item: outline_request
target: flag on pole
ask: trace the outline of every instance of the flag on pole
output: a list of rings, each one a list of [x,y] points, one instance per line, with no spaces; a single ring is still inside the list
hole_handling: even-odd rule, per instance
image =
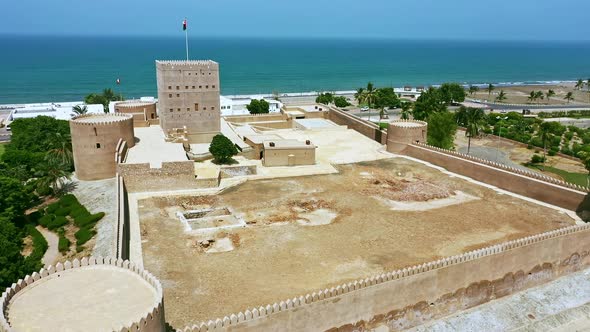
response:
[[[117,78],[116,80],[116,84],[119,85],[120,85],[120,82],[121,84],[120,78]]]
[[[187,21],[188,20],[184,19],[182,24],[183,26],[183,31],[186,31],[187,29]]]

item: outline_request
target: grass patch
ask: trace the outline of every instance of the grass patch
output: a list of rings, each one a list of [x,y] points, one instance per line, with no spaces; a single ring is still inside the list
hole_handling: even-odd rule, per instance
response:
[[[31,236],[33,243],[33,251],[26,259],[29,261],[31,261],[41,265],[41,260],[45,253],[48,248],[48,243],[44,237],[34,226],[29,224],[30,225],[26,225],[26,229],[27,233]]]
[[[8,143],[0,143],[0,157],[2,156],[5,151],[6,147],[6,144]]]
[[[587,186],[587,182],[588,176],[586,173],[576,173],[568,172],[564,170],[548,166],[543,167],[542,165],[537,164],[527,165],[527,167],[540,170],[544,170],[558,175],[563,178],[565,182],[579,185],[584,187]]]

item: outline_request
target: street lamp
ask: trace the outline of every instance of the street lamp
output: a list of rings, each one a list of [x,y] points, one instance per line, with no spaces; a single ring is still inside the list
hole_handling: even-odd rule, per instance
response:
[[[501,132],[502,128],[500,125],[499,130],[498,146],[496,156],[496,162],[499,162],[500,143],[501,137]],[[506,117],[502,117],[498,116],[495,118],[499,121],[502,120],[506,120],[508,119],[507,115]]]

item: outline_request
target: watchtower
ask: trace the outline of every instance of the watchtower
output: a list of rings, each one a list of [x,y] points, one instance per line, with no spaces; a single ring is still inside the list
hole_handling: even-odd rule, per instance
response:
[[[423,121],[411,120],[397,120],[389,123],[387,133],[387,152],[398,153],[404,150],[407,145],[414,143],[426,143],[427,139],[427,123]]]
[[[134,147],[134,135],[133,116],[130,114],[114,113],[112,114],[86,114],[73,118],[70,122],[70,127],[75,168],[77,178],[81,180],[97,180],[115,177],[116,167],[115,153],[117,144],[120,138],[126,141],[129,148]]]
[[[176,130],[186,127],[190,143],[209,143],[215,135],[220,132],[220,105],[219,64],[210,60],[196,60],[194,61],[156,61],[158,97],[160,120],[162,128],[167,136]]]

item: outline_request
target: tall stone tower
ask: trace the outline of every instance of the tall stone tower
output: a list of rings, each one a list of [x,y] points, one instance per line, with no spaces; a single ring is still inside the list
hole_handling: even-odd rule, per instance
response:
[[[210,60],[197,60],[195,61],[156,61],[160,121],[162,128],[167,136],[174,131],[186,126],[190,143],[209,143],[215,135],[220,132],[220,105],[219,64]]]

